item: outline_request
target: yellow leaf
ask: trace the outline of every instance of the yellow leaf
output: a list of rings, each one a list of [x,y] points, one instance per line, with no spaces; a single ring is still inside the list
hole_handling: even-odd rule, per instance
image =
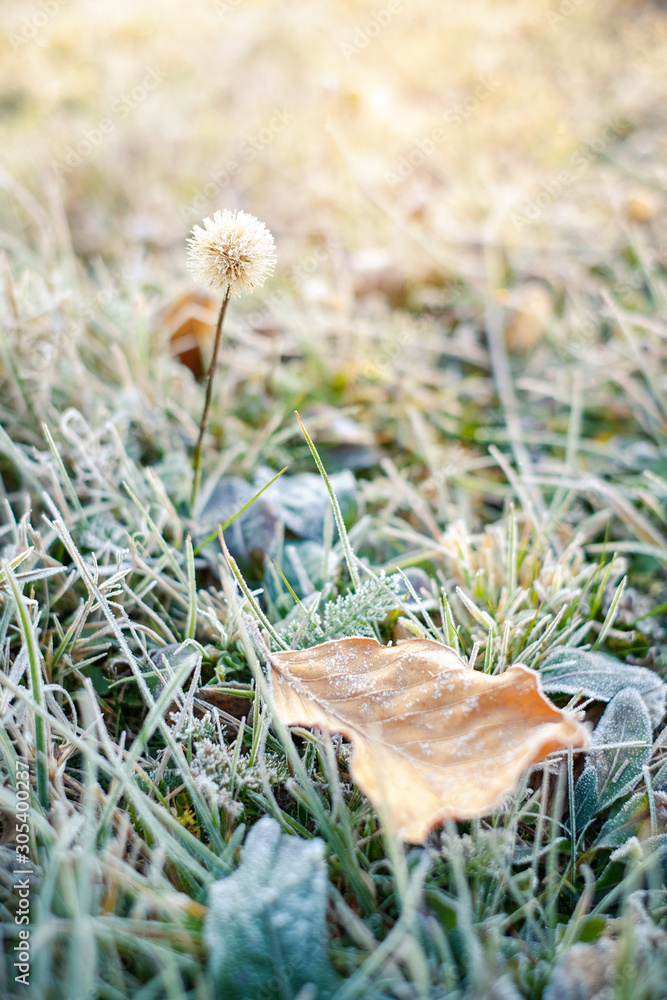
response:
[[[341,734],[353,744],[351,772],[355,781],[394,832],[407,842],[422,843],[431,828],[447,819],[466,820],[489,814],[513,792],[524,769],[555,750],[588,745],[588,732],[574,716],[556,708],[540,691],[538,673],[517,664],[496,677],[473,670],[451,649],[428,639],[413,639],[390,648],[368,638],[346,638],[321,644],[309,649],[271,654],[271,677],[276,711],[284,724],[316,727]]]

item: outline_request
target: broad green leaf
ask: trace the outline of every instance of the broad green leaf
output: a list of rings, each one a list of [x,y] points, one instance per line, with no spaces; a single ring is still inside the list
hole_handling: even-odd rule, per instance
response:
[[[225,535],[231,554],[242,563],[258,550],[274,558],[277,551],[281,525],[299,539],[307,539],[321,544],[323,538],[325,517],[329,504],[329,497],[326,487],[318,473],[301,473],[294,475],[284,475],[232,522]],[[201,531],[213,531],[218,524],[226,522],[242,509],[274,475],[272,470],[260,468],[252,484],[237,477],[225,477],[216,484],[200,516]],[[352,473],[347,470],[331,476],[331,484],[338,498],[345,519],[353,517],[356,511],[356,482]],[[205,534],[201,540],[204,544],[207,539]]]
[[[622,845],[630,837],[636,835],[640,825],[649,818],[648,799],[648,792],[639,792],[621,805],[612,816],[607,819],[594,843],[594,847],[607,847],[614,848]]]
[[[544,692],[576,695],[579,691],[586,697],[608,702],[624,688],[635,688],[644,700],[653,728],[659,724],[665,713],[667,694],[667,686],[655,672],[643,667],[626,664],[612,656],[597,652],[589,652],[564,646],[548,656],[541,668],[542,685]]]
[[[635,688],[626,688],[612,698],[604,712],[592,737],[590,754],[582,776],[592,767],[596,771],[598,797],[596,813],[606,808],[623,795],[631,791],[642,774],[642,768],[650,760],[652,740],[652,729],[646,705]]]
[[[321,839],[304,840],[282,833],[279,824],[271,817],[264,817],[252,828],[246,840],[240,866],[233,874],[213,884],[209,892],[209,909],[204,930],[209,953],[209,966],[218,996],[223,1000],[278,1000],[295,996],[304,986],[311,986],[312,1000],[327,1000],[336,990],[337,978],[329,963],[327,952],[326,910],[328,877],[324,857],[324,843]]]
[[[584,831],[594,816],[598,801],[598,794],[597,773],[594,766],[586,766],[580,776],[575,787],[575,822],[577,838]]]

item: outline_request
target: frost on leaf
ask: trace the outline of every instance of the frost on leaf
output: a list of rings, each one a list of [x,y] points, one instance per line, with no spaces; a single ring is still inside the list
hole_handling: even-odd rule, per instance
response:
[[[304,987],[313,984],[308,996],[326,1000],[335,992],[337,978],[329,963],[327,952],[326,910],[328,877],[324,857],[324,843],[318,838],[306,841],[283,833],[274,818],[264,817],[257,822],[246,839],[240,866],[233,874],[214,883],[209,891],[209,908],[204,931],[209,954],[209,964],[218,997],[228,1000],[254,1000],[258,997],[278,998],[295,996]]]
[[[653,727],[659,724],[665,713],[667,694],[667,686],[656,673],[644,667],[626,664],[607,654],[565,647],[556,650],[547,658],[541,669],[543,688],[546,692],[569,694],[574,695],[580,692],[586,697],[608,702],[624,688],[635,688],[640,694],[646,705]]]
[[[596,774],[597,801],[595,812],[599,812],[610,805],[625,793],[630,792],[641,776],[643,766],[648,763],[651,755],[652,729],[646,705],[637,690],[630,687],[619,692],[608,704],[592,736],[590,753],[578,786],[593,768]]]
[[[433,826],[447,819],[469,819],[489,814],[512,793],[524,769],[553,751],[569,746],[584,747],[589,736],[573,715],[555,708],[540,691],[538,674],[522,666],[511,666],[503,675],[491,676],[469,669],[453,650],[430,640],[414,639],[389,648],[370,638],[344,638],[303,650],[270,654],[271,676],[276,710],[285,725],[313,726],[342,735],[353,744],[351,775],[387,823],[404,841],[422,843]]]

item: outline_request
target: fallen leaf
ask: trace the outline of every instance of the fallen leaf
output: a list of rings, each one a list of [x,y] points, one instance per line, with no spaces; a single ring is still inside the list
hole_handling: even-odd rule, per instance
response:
[[[344,638],[302,650],[270,654],[273,694],[277,713],[284,724],[316,727],[341,734],[353,744],[351,774],[358,785],[402,840],[421,843],[432,827],[448,819],[465,820],[489,814],[513,792],[524,769],[554,751],[569,746],[582,747],[588,744],[588,731],[571,715],[554,707],[540,691],[538,674],[522,666],[513,666],[495,677],[470,669],[453,650],[428,639],[412,639],[390,648],[370,638]]]
[[[210,705],[221,713],[222,717],[228,721],[246,719],[247,723],[252,725],[253,699],[243,694],[236,695],[232,692],[236,689],[245,692],[251,692],[252,688],[248,685],[231,682],[227,682],[221,686],[208,684],[196,690],[194,711],[195,717],[201,717],[206,707]]]
[[[202,349],[211,339],[217,316],[217,303],[207,292],[195,291],[181,296],[164,310],[161,317],[161,325],[169,341],[172,355],[192,371],[196,378],[201,378],[205,371]]]
[[[625,205],[625,212],[630,221],[643,225],[653,222],[660,210],[660,203],[654,191],[645,188],[636,190],[631,193],[627,199]]]
[[[506,299],[506,305],[509,311],[509,315],[505,333],[507,348],[512,353],[523,353],[533,351],[543,339],[553,315],[553,299],[547,288],[539,282],[531,282],[511,290]]]

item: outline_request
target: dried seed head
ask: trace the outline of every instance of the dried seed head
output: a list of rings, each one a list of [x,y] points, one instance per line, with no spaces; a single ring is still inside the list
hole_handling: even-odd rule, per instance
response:
[[[274,238],[266,226],[251,214],[241,211],[224,210],[215,212],[212,218],[204,218],[204,228],[195,225],[188,241],[188,269],[196,283],[216,290],[230,285],[232,295],[239,295],[250,292],[263,284],[267,276],[273,273],[276,258]]]

